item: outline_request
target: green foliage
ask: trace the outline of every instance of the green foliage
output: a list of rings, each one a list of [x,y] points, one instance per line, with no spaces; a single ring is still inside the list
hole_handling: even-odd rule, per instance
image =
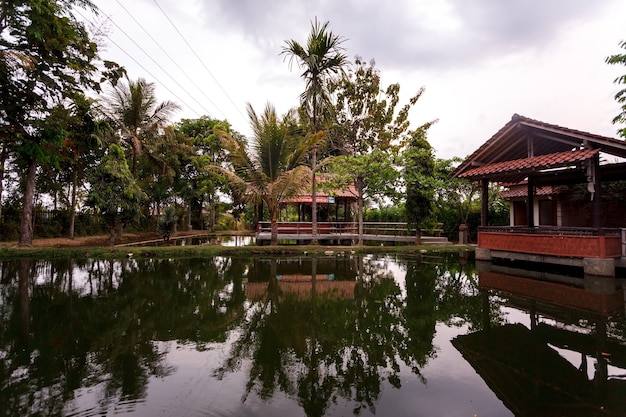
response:
[[[236,188],[231,188],[223,174],[216,170],[209,169],[215,165],[225,167],[227,163],[227,153],[221,144],[218,132],[224,132],[236,141],[243,143],[243,136],[232,128],[228,122],[206,117],[195,119],[184,119],[176,125],[176,131],[188,138],[194,151],[181,161],[181,169],[175,180],[175,193],[186,201],[191,203],[194,208],[192,215],[192,224],[201,225],[202,210],[206,201],[211,203],[211,210],[214,210],[215,204],[220,193],[226,194],[230,193],[233,201],[239,203],[242,199]]]
[[[328,180],[320,185],[327,193],[339,189],[344,189],[354,184],[362,195],[364,200],[373,201],[380,204],[387,198],[396,198],[398,190],[396,186],[399,180],[399,173],[390,154],[374,148],[370,153],[357,155],[344,155],[331,158],[325,161],[322,166],[326,168],[329,173]]]
[[[365,154],[376,148],[382,151],[395,152],[403,142],[403,138],[409,128],[408,115],[411,108],[421,96],[424,90],[420,89],[417,94],[410,98],[409,102],[398,110],[400,88],[400,84],[392,84],[385,88],[381,85],[381,76],[373,61],[367,64],[358,57],[353,65],[343,77],[332,83],[331,90],[336,96],[335,116],[336,124],[332,127],[330,135],[331,139],[330,152],[334,155],[356,155]]]
[[[111,62],[106,62],[106,73],[99,74],[97,62],[99,58],[97,45],[91,39],[83,23],[77,20],[74,15],[77,8],[86,8],[96,11],[96,7],[88,0],[13,0],[0,3],[0,116],[0,141],[9,151],[12,157],[23,161],[23,165],[30,168],[19,173],[24,176],[24,200],[20,244],[29,246],[32,242],[32,229],[30,225],[32,214],[35,174],[38,165],[43,162],[57,164],[58,144],[63,135],[61,126],[56,124],[60,106],[67,105],[66,100],[86,91],[100,91],[100,81],[109,76],[117,76],[123,71]]]
[[[220,132],[223,146],[227,151],[232,168],[227,169],[215,164],[213,168],[227,177],[232,187],[238,189],[240,194],[246,201],[256,203],[263,201],[267,207],[273,227],[272,243],[277,244],[274,232],[281,201],[285,198],[296,195],[303,191],[310,182],[310,170],[303,164],[307,155],[324,138],[323,134],[310,135],[304,138],[295,121],[295,112],[289,112],[281,118],[277,117],[274,107],[268,103],[260,117],[248,103],[248,111],[254,136],[249,147],[224,132]]]
[[[119,145],[109,145],[108,152],[102,159],[100,164],[93,169],[90,174],[90,180],[91,188],[86,202],[107,219],[113,230],[116,226],[137,220],[141,210],[141,204],[148,197],[137,184],[127,165],[123,150]]]
[[[471,238],[475,241],[481,220],[480,187],[478,183],[456,178],[450,175],[461,161],[460,157],[451,159],[435,159],[433,186],[435,191],[433,197],[433,209],[432,218],[437,222],[443,224],[444,232],[449,237],[458,236],[458,229],[461,224],[467,224]],[[498,184],[491,184],[489,191],[489,217],[491,225],[507,225],[509,221],[509,204],[501,197],[501,190]]]
[[[626,124],[626,73],[616,78],[613,82],[622,88],[615,94],[615,100],[621,105],[621,112],[613,118],[612,123],[615,124]],[[615,54],[606,58],[605,63],[612,65],[621,65],[626,66],[626,52],[621,54]],[[626,127],[618,129],[618,134],[626,139]],[[621,41],[618,46],[626,51],[626,41]]]
[[[404,207],[401,205],[394,205],[390,206],[384,206],[376,208],[372,208],[364,211],[364,221],[369,222],[401,222],[405,221],[405,216]]]
[[[353,184],[357,190],[359,201],[359,221],[362,221],[362,207],[369,201],[374,201],[380,206],[387,200],[402,201],[401,191],[403,181],[411,185],[408,208],[413,211],[413,203],[417,197],[417,185],[426,183],[420,180],[428,177],[430,170],[426,169],[414,171],[419,167],[424,167],[430,155],[430,147],[426,139],[426,132],[433,122],[429,122],[412,131],[408,119],[409,111],[423,93],[423,88],[398,110],[400,88],[400,84],[393,84],[384,89],[381,85],[381,77],[373,61],[367,64],[358,57],[355,64],[343,77],[332,84],[332,90],[338,99],[335,108],[335,122],[330,132],[330,153],[336,156],[322,163],[331,174],[331,181],[324,185],[341,189]],[[408,174],[402,175],[398,164],[412,163],[411,167],[404,170]],[[418,155],[417,148],[429,150],[423,155]],[[417,221],[416,212],[411,211],[412,222]],[[417,145],[413,145],[419,136],[421,142]],[[420,202],[419,207],[425,207],[426,202]],[[417,160],[418,156],[422,158],[422,162],[418,164]],[[406,148],[402,157],[400,152]]]
[[[433,211],[432,202],[435,192],[435,183],[434,179],[435,163],[432,149],[426,138],[426,133],[427,127],[423,127],[411,133],[411,137],[403,154],[404,163],[403,174],[406,195],[405,210],[406,219],[410,227],[420,228],[422,222],[430,217]]]
[[[89,89],[99,91],[101,79],[97,77],[98,70],[96,64],[98,57],[98,46],[90,39],[87,31],[82,23],[75,19],[73,12],[75,7],[89,8],[95,11],[96,7],[88,0],[17,0],[0,3],[0,37],[3,47],[0,53],[0,110],[1,114],[0,137],[14,143],[27,142],[31,132],[29,128],[46,116],[52,107],[66,98]],[[107,65],[110,75],[121,72],[117,65],[109,61]],[[22,148],[34,157],[34,146],[22,143]]]
[[[109,121],[116,132],[119,132],[122,143],[129,147],[132,157],[131,174],[136,175],[138,159],[145,143],[159,135],[172,115],[180,108],[176,103],[169,101],[158,102],[156,96],[155,85],[141,78],[134,82],[127,78],[126,82],[120,83],[111,88],[105,98],[105,112]]]
[[[171,206],[165,208],[163,213],[159,219],[157,231],[162,236],[165,241],[169,240],[170,236],[174,232],[178,219],[175,208]]]
[[[480,189],[478,183],[452,177],[452,173],[457,165],[461,162],[461,158],[455,158],[451,159],[436,159],[435,164],[435,182],[436,186],[435,203],[436,205],[435,210],[440,210],[447,206],[452,207],[455,212],[457,218],[455,222],[456,226],[462,223],[467,223],[469,214],[473,207],[480,209],[479,193]]]
[[[329,21],[321,24],[316,19],[311,24],[311,31],[307,40],[306,44],[302,45],[294,40],[287,40],[281,53],[289,58],[290,67],[295,59],[298,66],[304,70],[301,76],[306,81],[306,87],[300,98],[301,108],[307,114],[314,133],[321,129],[323,119],[328,119],[330,108],[330,94],[328,80],[334,74],[342,74],[344,65],[349,64],[342,45],[345,39],[334,34],[328,29]]]

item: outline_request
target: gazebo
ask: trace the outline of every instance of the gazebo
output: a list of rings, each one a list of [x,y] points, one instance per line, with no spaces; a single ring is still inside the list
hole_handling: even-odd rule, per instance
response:
[[[325,190],[319,188],[316,192],[316,203],[318,211],[318,220],[322,222],[354,222],[353,214],[356,210],[356,206],[358,194],[353,184],[343,189]],[[298,214],[298,221],[300,222],[311,219],[312,209],[313,195],[310,193],[284,199],[280,204],[285,209],[290,206],[295,207]],[[318,178],[318,183],[322,184],[328,181],[325,176],[321,175]]]
[[[477,260],[488,260],[496,258],[521,260],[583,267],[585,274],[614,277],[616,267],[624,266],[626,257],[626,209],[626,197],[608,199],[603,197],[603,189],[609,183],[626,180],[626,163],[621,162],[626,156],[626,142],[612,138],[550,124],[515,114],[510,121],[459,165],[452,174],[457,177],[480,182],[482,190],[481,224],[478,234]],[[491,182],[507,187],[511,204],[511,221],[509,226],[490,226],[488,215],[488,187]],[[579,200],[572,198],[574,191]]]
[[[352,185],[339,189],[327,189],[330,187],[318,187],[315,198],[317,210],[317,239],[328,243],[332,242],[349,244],[354,238],[356,226],[356,219],[354,215],[358,198],[358,194],[354,186]],[[279,240],[303,242],[310,242],[313,237],[312,222],[311,224],[313,196],[310,192],[283,199],[280,204],[279,222],[277,223]],[[258,244],[268,243],[271,235],[271,224],[267,221],[257,221],[255,237]],[[318,178],[318,183],[324,184],[328,179],[321,174]],[[293,209],[289,214],[289,208],[294,209],[298,219],[293,219]]]

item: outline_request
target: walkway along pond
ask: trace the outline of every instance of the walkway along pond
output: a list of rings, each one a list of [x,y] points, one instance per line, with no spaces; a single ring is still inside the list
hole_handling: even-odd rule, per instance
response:
[[[587,291],[584,278],[569,276],[547,282],[513,276],[513,269],[497,266],[478,270],[468,253],[431,254],[395,256],[345,254],[322,257],[222,257],[185,259],[65,260],[18,259],[0,264],[0,416],[58,415],[63,416],[122,415],[145,416],[239,415],[244,416],[446,415],[461,416],[622,416],[626,415],[626,330],[623,289],[604,287],[601,292]],[[533,291],[538,285],[546,288],[541,292]]]

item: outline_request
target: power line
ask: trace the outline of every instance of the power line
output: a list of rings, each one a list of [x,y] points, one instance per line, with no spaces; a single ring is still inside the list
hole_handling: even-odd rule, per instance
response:
[[[161,45],[145,28],[125,7],[119,0],[115,0],[118,4],[128,15],[160,49],[170,60],[187,78],[208,101],[226,118],[226,116],[216,104],[212,100],[205,92],[201,87],[197,85],[193,79],[189,75],[176,61]]]
[[[199,117],[203,116],[198,112],[191,106],[190,106],[168,87],[146,68],[131,55],[112,39],[108,35],[104,34],[107,38],[111,42],[119,49],[138,65],[147,73],[158,82],[171,94],[182,103],[192,110]],[[88,19],[78,10],[75,11],[86,21],[89,22],[93,25],[93,23]]]
[[[210,111],[201,103],[188,91],[166,70],[149,54],[121,27],[109,16],[106,17],[132,42],[159,68],[179,87],[190,97],[206,112],[210,115]],[[211,102],[214,106],[216,105],[212,102]]]
[[[230,96],[221,85],[203,61],[189,43],[166,13],[161,7],[157,1],[158,0],[153,0],[154,2],[161,11],[166,18],[174,28],[181,38],[186,44],[207,72],[212,78],[234,107],[245,120],[246,118],[243,114],[239,108],[234,102]]]

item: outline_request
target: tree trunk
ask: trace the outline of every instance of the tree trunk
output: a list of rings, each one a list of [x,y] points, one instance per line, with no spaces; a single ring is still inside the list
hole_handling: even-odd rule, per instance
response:
[[[109,225],[109,237],[108,242],[109,246],[114,246],[116,241],[117,231],[117,227],[116,222],[114,217],[110,222]]]
[[[71,197],[70,210],[69,224],[68,237],[73,240],[75,236],[75,226],[76,206],[77,194],[76,190],[77,186],[77,180],[78,174],[76,170],[73,174],[72,185]]]
[[[215,208],[214,199],[212,195],[208,195],[209,211],[209,230],[210,232],[214,232],[215,228]]]
[[[2,144],[2,148],[0,151],[0,223],[2,223],[2,207],[3,199],[2,201],[3,187],[4,175],[5,169],[5,165],[8,154],[7,148],[6,144]]]
[[[317,211],[316,190],[317,186],[316,181],[316,158],[317,150],[316,146],[313,150],[312,161],[312,239],[311,244],[316,245],[318,244],[317,235]]]
[[[123,235],[124,226],[124,222],[122,221],[118,221],[116,225],[115,230],[116,239],[121,239]]]
[[[140,151],[141,151],[140,147],[141,145],[139,139],[133,136],[131,144],[132,152],[132,168],[131,173],[134,179],[135,177],[136,179],[136,173],[137,163]]]
[[[29,163],[27,168],[22,210],[20,232],[19,246],[32,246],[33,234],[33,204],[37,166],[37,161],[34,159]]]
[[[192,229],[192,220],[191,222],[192,214],[192,203],[191,198],[188,203],[187,214],[187,218],[186,229],[187,231],[191,231]]]
[[[277,246],[278,244],[278,227],[277,223],[278,213],[278,209],[272,209],[270,214],[271,218],[271,246]]]
[[[358,193],[358,210],[357,208],[358,214],[358,245],[363,245],[363,186],[363,177],[357,177],[356,186]]]
[[[0,223],[2,223],[2,194],[4,191],[4,166],[6,163],[9,152],[7,149],[7,146],[4,142],[0,151]]]

